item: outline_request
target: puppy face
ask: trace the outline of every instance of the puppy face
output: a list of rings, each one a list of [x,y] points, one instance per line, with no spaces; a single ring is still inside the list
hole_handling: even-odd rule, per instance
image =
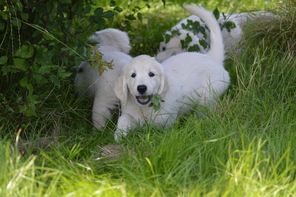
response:
[[[142,55],[135,58],[126,66],[115,87],[115,94],[123,103],[124,106],[128,99],[132,99],[138,104],[142,106],[147,105],[151,103],[151,99],[153,95],[162,93],[166,90],[167,86],[167,80],[163,68],[155,59],[151,57],[146,55]]]
[[[168,43],[162,42],[160,43],[159,52],[156,57],[155,57],[158,62],[162,62],[170,57],[175,55],[187,51],[184,49],[182,49],[181,42],[181,38],[178,36],[174,36],[176,37],[172,37]]]

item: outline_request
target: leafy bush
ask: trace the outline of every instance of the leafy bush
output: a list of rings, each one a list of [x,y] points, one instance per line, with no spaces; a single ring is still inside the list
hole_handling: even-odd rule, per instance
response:
[[[0,85],[1,91],[0,95],[1,107],[5,109],[1,116],[5,117],[8,113],[12,116],[20,115],[17,131],[21,128],[22,121],[24,116],[37,116],[36,109],[37,105],[47,99],[50,95],[53,87],[61,88],[61,83],[72,74],[70,68],[81,61],[89,58],[90,52],[86,46],[85,42],[90,34],[97,30],[104,29],[106,24],[106,19],[111,18],[123,10],[117,6],[113,0],[109,10],[99,7],[92,12],[92,6],[95,5],[92,0],[76,0],[72,1],[66,0],[53,1],[45,0],[29,0],[25,1],[13,0],[0,2],[0,30],[4,32],[0,36],[1,43],[0,46]]]

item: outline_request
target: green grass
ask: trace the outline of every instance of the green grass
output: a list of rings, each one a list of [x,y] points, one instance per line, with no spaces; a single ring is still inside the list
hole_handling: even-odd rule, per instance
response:
[[[284,31],[270,34],[265,32],[277,32],[275,27],[266,26],[267,30],[261,25],[252,25],[245,27],[246,42],[242,44],[243,49],[240,54],[231,54],[224,64],[231,75],[231,87],[220,99],[216,110],[203,120],[193,114],[187,115],[176,122],[172,129],[166,131],[150,126],[139,128],[131,133],[125,140],[117,144],[113,141],[114,123],[110,122],[107,128],[97,134],[92,134],[91,111],[92,102],[87,99],[76,99],[71,82],[62,83],[63,90],[53,89],[38,108],[38,117],[26,118],[21,133],[14,133],[19,118],[6,113],[1,120],[0,163],[1,176],[0,181],[0,196],[121,196],[193,196],[222,197],[245,196],[259,197],[266,196],[296,196],[296,111],[295,107],[296,95],[296,64],[293,46],[288,41],[296,38],[291,30],[296,27],[287,22],[290,15],[280,24]],[[166,10],[162,10],[160,15],[154,15],[151,8],[143,22],[135,22],[132,30],[133,48],[133,55],[144,53],[153,54],[157,48],[157,44],[164,30],[179,20],[177,15],[168,19]],[[118,157],[102,157],[101,152],[107,145],[118,145],[120,150]],[[275,35],[282,35],[274,44]],[[112,25],[119,27],[115,20]]]

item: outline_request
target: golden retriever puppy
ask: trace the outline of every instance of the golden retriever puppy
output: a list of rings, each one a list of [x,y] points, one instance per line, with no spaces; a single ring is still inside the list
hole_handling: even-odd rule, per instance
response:
[[[115,140],[117,141],[128,134],[128,131],[132,129],[137,124],[143,125],[145,123],[155,124],[162,127],[170,127],[174,122],[178,116],[187,112],[195,105],[198,104],[214,109],[217,98],[226,91],[230,82],[230,78],[228,73],[224,68],[223,62],[224,60],[224,48],[222,34],[218,23],[212,14],[201,7],[195,7],[188,5],[183,5],[187,10],[201,18],[209,27],[211,39],[211,49],[205,54],[194,52],[185,52],[174,56],[165,61],[161,64],[152,57],[145,55],[138,56],[125,66],[115,86],[115,94],[121,100],[122,108],[122,112],[117,124],[117,128],[115,132]],[[160,105],[160,109],[155,111],[153,107],[149,107],[156,95],[161,96]]]
[[[184,19],[174,26],[171,30],[166,32],[166,34],[170,35],[170,39],[164,41],[160,43],[158,54],[156,56],[157,61],[162,62],[170,57],[183,52],[190,51],[190,48],[197,45],[193,50],[201,53],[207,53],[210,48],[210,34],[206,26],[207,26],[197,15],[192,15],[185,19]],[[241,28],[239,23],[233,18],[230,19],[226,14],[226,20],[222,14],[218,21],[221,26],[228,21],[232,21],[235,25],[231,28],[225,28],[227,27],[222,28],[222,35],[224,42],[225,50],[230,52],[234,48],[241,39],[243,32]],[[182,28],[187,25],[189,21],[198,22],[201,28],[199,28],[198,33],[192,32],[194,31],[187,29]],[[190,37],[190,41],[188,41],[188,46],[182,46],[182,41],[186,41],[187,37]],[[203,28],[204,32],[201,31]]]
[[[183,52],[190,51],[190,48],[197,44],[197,47],[193,48],[195,52],[196,51],[202,53],[207,53],[210,47],[207,43],[210,43],[209,31],[205,28],[206,24],[196,15],[192,15],[185,19],[184,19],[174,26],[171,30],[166,32],[167,35],[169,35],[169,39],[164,35],[165,41],[161,42],[159,48],[158,54],[156,56],[157,61],[162,62],[170,57]],[[230,52],[235,51],[239,52],[242,50],[238,47],[238,43],[242,40],[243,32],[241,27],[251,21],[256,20],[262,20],[267,21],[274,20],[279,17],[269,12],[259,11],[258,12],[244,13],[233,14],[229,15],[230,14],[221,15],[218,21],[221,27],[225,22],[231,21],[235,25],[229,29],[224,27],[222,29],[222,35],[226,52]],[[201,32],[195,33],[193,31],[182,28],[187,25],[188,25],[188,21],[198,22],[202,28],[206,31],[202,33]],[[191,41],[189,41],[188,46],[182,46],[182,41],[187,40],[189,36]]]
[[[98,31],[88,38],[98,42],[99,44],[96,45],[98,51],[104,54],[111,52],[119,52],[123,53],[128,54],[131,48],[129,38],[127,33],[113,28],[109,28],[104,30]],[[76,88],[77,93],[79,97],[84,96],[95,96],[95,84],[94,84],[98,77],[98,71],[97,67],[92,69],[90,65],[87,61],[83,61],[80,65],[74,68],[77,72],[75,77],[74,84]],[[95,52],[93,50],[93,55]]]
[[[97,50],[103,54],[101,61],[105,62],[109,62],[113,61],[113,69],[105,70],[101,76],[98,71],[98,65],[93,70],[90,64],[86,61],[82,62],[77,68],[78,71],[76,75],[74,83],[77,89],[79,96],[84,95],[90,96],[94,96],[93,110],[92,115],[92,120],[95,128],[99,129],[105,125],[107,120],[111,117],[112,111],[118,109],[119,101],[115,95],[114,90],[115,83],[119,76],[122,68],[125,65],[132,59],[128,54],[131,48],[129,38],[127,33],[121,31],[116,29],[109,28],[101,31],[97,31],[93,36],[89,37],[99,42]]]

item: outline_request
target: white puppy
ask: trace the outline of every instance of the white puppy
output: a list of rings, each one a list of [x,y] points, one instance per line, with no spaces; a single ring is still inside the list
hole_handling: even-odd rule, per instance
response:
[[[201,7],[195,7],[188,5],[183,5],[188,11],[200,17],[209,27],[211,39],[211,48],[207,54],[203,54],[195,52],[187,52],[179,54],[170,58],[161,64],[156,61],[155,58],[145,55],[138,56],[125,66],[115,86],[115,94],[121,100],[122,108],[122,113],[118,121],[115,133],[115,140],[119,140],[122,136],[126,136],[128,132],[137,124],[143,125],[146,122],[162,126],[170,127],[179,115],[188,112],[194,105],[199,104],[214,109],[218,97],[226,91],[230,82],[230,78],[228,73],[224,68],[223,64],[224,58],[224,50],[222,34],[218,23],[212,14]],[[156,111],[150,106],[154,95],[161,95],[160,109]]]
[[[122,67],[129,62],[132,58],[127,54],[131,49],[128,35],[124,32],[114,29],[109,28],[101,31],[97,31],[93,36],[89,37],[99,42],[97,50],[103,54],[101,61],[105,62],[109,62],[113,61],[113,69],[105,70],[101,76],[98,71],[98,65],[93,70],[89,63],[85,61],[81,63],[78,67],[78,71],[74,82],[80,96],[81,95],[85,94],[95,97],[93,105],[92,119],[94,124],[95,128],[99,129],[105,125],[107,120],[111,117],[112,111],[118,109],[119,101],[115,95],[114,90],[115,83],[119,76],[121,71]]]
[[[202,53],[206,53],[209,49],[210,46],[208,45],[201,44],[201,41],[208,43],[210,43],[210,39],[208,30],[205,31],[206,37],[203,33],[194,34],[191,30],[183,29],[182,24],[188,24],[188,20],[200,22],[199,23],[201,27],[205,27],[207,25],[203,22],[202,22],[198,16],[192,15],[185,19],[184,19],[174,26],[171,31],[167,31],[166,34],[170,35],[171,37],[169,41],[165,41],[160,43],[158,55],[157,53],[156,58],[160,63],[172,56],[189,50],[191,46],[197,45],[199,49],[195,51]],[[246,25],[249,21],[261,19],[265,21],[274,20],[279,17],[269,12],[259,11],[257,12],[245,13],[241,13],[229,15],[228,14],[220,15],[220,19],[218,21],[221,25],[228,21],[234,22],[235,27],[230,29],[230,31],[226,28],[222,28],[222,34],[226,51],[230,52],[234,49],[237,49],[237,51],[240,51],[237,46],[237,45],[242,39],[243,32],[241,26]],[[192,40],[187,47],[182,46],[181,41],[186,39],[187,36],[190,36]],[[179,29],[179,35],[176,35],[176,33],[171,33]]]
[[[232,21],[236,21],[234,22],[238,24],[241,26],[246,25],[250,22],[254,21],[255,20],[261,20],[266,22],[271,21],[277,20],[281,18],[279,16],[274,14],[270,12],[260,11],[255,11],[257,12],[244,13],[240,13],[234,14],[229,16],[229,20]]]
[[[123,32],[119,30],[110,28],[104,30],[98,31],[93,35],[88,38],[100,42],[95,46],[99,48],[96,50],[104,54],[110,52],[121,52],[129,55],[130,48],[131,50],[130,42],[129,38],[126,32]],[[83,61],[79,66],[73,68],[77,70],[76,76],[74,82],[78,96],[95,96],[95,86],[94,84],[98,77],[98,67],[92,69],[90,65],[87,61]],[[93,50],[93,55],[95,52]]]
[[[210,47],[207,43],[210,43],[209,31],[206,29],[206,25],[197,15],[192,15],[185,19],[184,19],[174,26],[171,31],[167,31],[166,34],[171,35],[171,39],[168,41],[164,41],[160,43],[159,51],[156,57],[157,61],[162,62],[172,56],[180,53],[188,51],[192,46],[197,45],[198,48],[195,51],[202,53],[206,53]],[[234,19],[230,20],[229,16],[226,15],[226,19],[221,15],[218,22],[222,25],[228,21],[231,21],[236,25],[230,29],[222,28],[222,34],[226,51],[231,51],[241,39],[243,33],[241,28],[238,22]],[[188,21],[199,22],[199,26],[204,29],[204,33],[199,32],[196,35],[192,30],[184,29],[182,25],[188,25]],[[182,46],[181,41],[185,40],[188,35],[191,40],[186,47]],[[174,33],[177,29],[180,32],[178,36]]]

